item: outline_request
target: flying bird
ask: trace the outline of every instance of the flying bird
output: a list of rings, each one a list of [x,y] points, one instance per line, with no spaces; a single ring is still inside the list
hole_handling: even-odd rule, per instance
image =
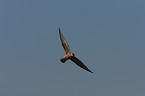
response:
[[[71,60],[72,61],[79,66],[87,71],[92,72],[90,73],[94,73],[86,67],[83,63],[82,61],[81,61],[77,58],[76,58],[74,53],[70,51],[70,50],[69,46],[62,33],[59,27],[59,33],[61,42],[66,54],[63,58],[60,59],[60,61],[64,63],[68,60]]]

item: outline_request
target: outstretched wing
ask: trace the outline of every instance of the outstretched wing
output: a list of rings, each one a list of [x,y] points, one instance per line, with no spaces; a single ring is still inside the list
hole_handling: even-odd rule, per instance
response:
[[[94,73],[88,69],[79,59],[74,56],[73,55],[70,59],[79,66],[84,69],[92,73]]]
[[[70,52],[69,46],[62,33],[59,27],[59,33],[61,42],[64,49],[66,53]]]

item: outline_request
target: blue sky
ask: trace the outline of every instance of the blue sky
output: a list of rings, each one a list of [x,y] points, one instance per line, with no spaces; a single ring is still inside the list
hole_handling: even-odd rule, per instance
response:
[[[71,96],[145,96],[145,58],[145,0],[1,0],[0,3],[0,79],[0,95],[3,96]],[[59,61],[65,54],[60,42],[58,31],[59,27],[60,27],[71,49],[76,55],[79,58],[96,74],[92,74],[80,68],[70,61],[63,64]]]

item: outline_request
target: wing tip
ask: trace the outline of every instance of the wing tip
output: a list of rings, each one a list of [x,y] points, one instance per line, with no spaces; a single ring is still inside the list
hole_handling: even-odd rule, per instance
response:
[[[60,26],[59,28],[59,32],[61,32]]]
[[[92,71],[88,69],[87,71],[94,74],[94,72],[92,72]]]
[[[90,71],[89,72],[94,74],[94,72]]]
[[[62,33],[60,27],[59,28],[59,34],[62,35]]]

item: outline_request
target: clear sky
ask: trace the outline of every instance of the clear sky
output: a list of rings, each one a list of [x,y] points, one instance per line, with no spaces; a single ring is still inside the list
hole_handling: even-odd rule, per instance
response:
[[[0,0],[0,96],[145,96],[145,0]],[[78,58],[82,60],[90,70],[94,71],[94,75],[82,69],[70,61],[63,64],[59,61],[65,54],[61,44],[58,30],[60,26],[62,32],[70,46],[72,52],[74,52]]]

